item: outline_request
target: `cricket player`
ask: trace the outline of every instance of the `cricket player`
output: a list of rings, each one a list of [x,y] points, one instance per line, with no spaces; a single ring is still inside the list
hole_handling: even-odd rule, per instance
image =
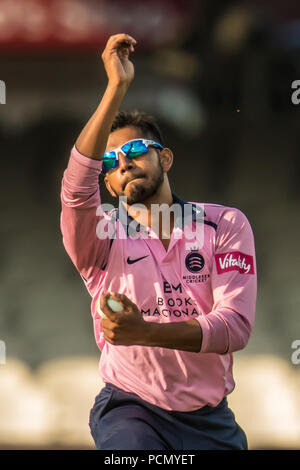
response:
[[[234,351],[242,350],[247,344],[254,324],[257,282],[254,237],[247,217],[238,209],[210,203],[187,202],[172,192],[168,176],[174,157],[172,150],[166,147],[156,120],[142,112],[120,112],[119,108],[134,78],[134,66],[130,58],[138,42],[128,34],[115,34],[108,39],[102,58],[108,79],[106,90],[97,108],[74,143],[62,182],[61,200],[62,204],[61,225],[64,246],[92,298],[91,307],[95,339],[100,351],[99,372],[105,384],[96,397],[90,413],[89,425],[97,450],[200,450],[247,449],[247,438],[228,405],[227,397],[235,387],[232,371]],[[118,207],[107,211],[101,204],[99,181],[100,173],[110,194],[118,200]],[[186,163],[193,172],[193,163],[200,155],[184,155]],[[112,308],[109,296],[120,306],[119,311]]]

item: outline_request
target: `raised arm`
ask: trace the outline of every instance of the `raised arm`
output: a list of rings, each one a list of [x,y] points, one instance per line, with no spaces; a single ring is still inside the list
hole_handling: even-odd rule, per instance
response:
[[[108,84],[103,97],[97,109],[85,126],[79,136],[76,142],[76,146],[79,152],[88,157],[101,160],[103,157],[111,127],[116,113],[134,77],[134,68],[133,64],[129,59],[129,53],[134,51],[135,39],[126,34],[117,34],[109,38],[105,49],[102,54],[102,58],[108,78]]]
[[[108,78],[107,88],[98,107],[83,129],[72,148],[68,166],[64,173],[62,182],[61,197],[62,208],[61,215],[61,228],[64,246],[72,261],[91,291],[93,287],[94,274],[106,264],[111,246],[109,238],[98,238],[96,231],[97,225],[103,216],[97,216],[96,212],[101,203],[99,187],[99,176],[102,165],[102,161],[111,127],[115,116],[134,76],[134,68],[132,63],[129,59],[129,54],[135,50],[133,45],[137,42],[131,37],[125,34],[120,34],[110,37],[103,53],[102,58]]]

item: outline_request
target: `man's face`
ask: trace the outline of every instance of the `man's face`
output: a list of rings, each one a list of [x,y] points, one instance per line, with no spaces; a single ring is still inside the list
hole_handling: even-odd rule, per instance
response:
[[[118,156],[119,158],[119,166],[105,174],[104,180],[107,188],[112,195],[116,197],[123,196],[127,196],[127,203],[130,205],[144,201],[156,193],[164,181],[164,175],[157,149],[149,146],[148,152],[131,160],[120,152]],[[109,137],[106,150],[111,151],[131,140],[139,138],[149,138],[146,136],[142,135],[142,131],[138,128],[132,126],[118,129],[110,134]]]

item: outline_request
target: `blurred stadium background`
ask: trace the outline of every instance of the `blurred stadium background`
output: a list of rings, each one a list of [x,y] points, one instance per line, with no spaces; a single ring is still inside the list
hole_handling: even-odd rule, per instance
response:
[[[296,0],[203,1],[149,0],[110,1],[106,0],[0,0],[0,79],[6,83],[6,104],[0,104],[1,194],[0,340],[6,344],[6,362],[0,360],[0,449],[73,449],[94,448],[88,426],[88,414],[95,396],[103,385],[98,373],[99,352],[94,341],[89,295],[63,248],[59,226],[60,208],[60,184],[73,142],[99,102],[107,83],[100,55],[109,35],[125,31],[139,40],[134,57],[136,76],[124,103],[123,109],[139,108],[155,115],[161,123],[167,144],[175,152],[175,164],[170,175],[174,191],[187,200],[218,203],[238,207],[248,216],[255,234],[259,285],[255,328],[247,348],[235,354],[234,370],[237,387],[228,399],[237,420],[245,428],[251,449],[300,449],[300,366],[292,362],[292,342],[300,339],[299,307],[300,303],[299,274],[300,198],[299,179],[300,107],[292,103],[292,82],[300,78],[300,3]],[[113,203],[108,194],[103,191],[103,201]]]

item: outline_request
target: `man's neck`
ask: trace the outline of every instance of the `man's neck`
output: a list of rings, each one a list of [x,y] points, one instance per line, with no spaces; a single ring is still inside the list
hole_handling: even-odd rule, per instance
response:
[[[143,207],[138,209],[128,204],[124,204],[125,207],[129,215],[142,225],[150,227],[158,234],[159,238],[170,238],[174,225],[174,214],[168,210],[173,203],[173,198],[169,183],[163,184],[155,194],[141,203]]]

